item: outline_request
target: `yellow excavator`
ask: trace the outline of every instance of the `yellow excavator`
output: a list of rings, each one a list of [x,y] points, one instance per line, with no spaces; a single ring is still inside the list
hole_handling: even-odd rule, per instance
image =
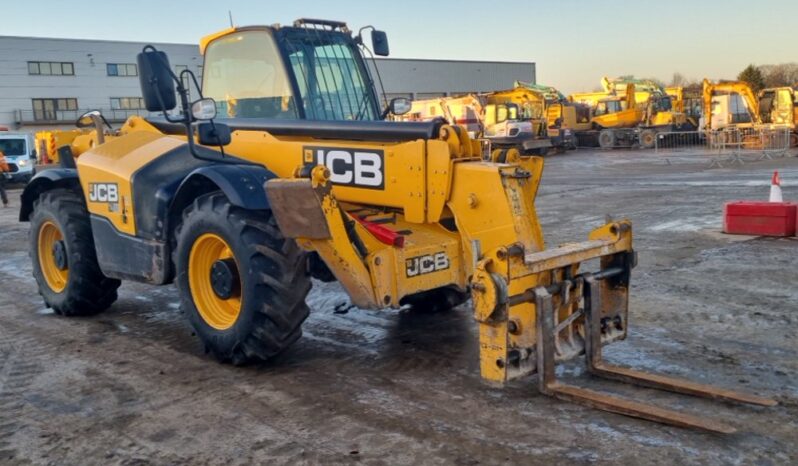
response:
[[[695,129],[699,128],[699,121],[703,115],[702,106],[702,92],[701,87],[691,86],[687,87],[681,86],[666,87],[664,92],[672,98],[672,108],[677,112],[683,113],[691,127]]]
[[[590,121],[591,111],[589,106],[571,102],[556,88],[552,86],[521,81],[515,81],[514,85],[515,89],[527,89],[539,93],[545,101],[545,120],[548,136],[558,150],[567,149],[575,149],[579,146],[578,133],[589,130],[591,126]]]
[[[584,242],[546,248],[534,202],[544,167],[541,157],[521,157],[502,164],[483,160],[483,147],[462,128],[439,120],[413,123],[384,121],[387,114],[404,115],[411,107],[406,99],[394,99],[383,108],[360,49],[365,40],[339,21],[301,19],[290,25],[235,27],[206,37],[200,43],[205,69],[198,100],[191,102],[184,82],[196,82],[190,70],[175,75],[166,54],[149,45],[137,57],[142,95],[148,111],[163,113],[163,117],[131,117],[121,128],[106,136],[98,113],[81,118],[95,123],[94,147],[60,147],[60,167],[42,171],[24,188],[19,220],[30,223],[30,253],[34,276],[46,304],[62,316],[96,314],[113,305],[122,279],[157,285],[176,283],[183,312],[208,351],[221,361],[237,364],[270,359],[297,341],[309,310],[305,300],[314,278],[337,281],[360,308],[451,307],[469,300],[478,325],[481,377],[501,384],[537,373],[539,390],[548,395],[639,418],[716,432],[733,433],[734,427],[716,420],[682,413],[567,384],[557,378],[555,364],[584,355],[588,370],[596,376],[703,397],[772,406],[770,399],[615,366],[602,359],[602,346],[625,339],[629,328],[628,298],[635,259],[630,221],[619,219],[593,229]],[[381,57],[388,54],[387,34],[372,29],[372,51]]]
[[[571,131],[549,130],[546,116],[549,103],[544,92],[525,87],[516,88],[480,94],[479,98],[482,103],[484,131],[484,135],[496,149],[506,150],[515,148],[522,154],[547,154],[551,148],[561,152],[572,146]]]
[[[746,128],[761,127],[762,123],[759,108],[759,102],[754,92],[747,83],[740,81],[729,81],[714,83],[704,78],[702,93],[704,118],[703,129],[710,131],[722,131]]]
[[[798,146],[798,94],[795,87],[784,86],[786,87],[768,88],[759,92],[758,99],[759,111],[761,122],[774,128],[788,128],[790,131],[790,147],[794,147]]]

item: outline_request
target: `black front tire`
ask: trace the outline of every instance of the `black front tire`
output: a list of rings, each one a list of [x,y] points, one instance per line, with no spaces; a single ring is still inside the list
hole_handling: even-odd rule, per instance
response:
[[[250,211],[233,206],[221,192],[215,192],[200,197],[184,211],[181,224],[175,229],[176,247],[174,255],[177,272],[176,282],[181,296],[181,308],[207,350],[222,362],[229,362],[237,365],[271,358],[287,348],[301,337],[301,325],[310,313],[305,299],[312,286],[306,268],[306,256],[293,239],[283,238],[270,211]],[[200,237],[208,233],[218,236],[229,246],[237,265],[240,282],[240,310],[230,326],[221,329],[203,317],[192,294],[189,264],[192,248]],[[196,271],[200,277],[209,271]]]
[[[43,193],[35,203],[30,220],[31,225],[29,254],[32,261],[34,276],[46,305],[51,308],[58,314],[66,316],[81,316],[97,314],[111,306],[117,300],[117,290],[122,282],[104,276],[98,264],[91,227],[89,214],[86,208],[81,194],[69,189],[56,189]],[[68,276],[64,289],[57,291],[50,286],[45,278],[40,259],[40,254],[50,254],[52,251],[39,251],[39,235],[44,224],[48,222],[56,227],[62,235],[66,253]]]

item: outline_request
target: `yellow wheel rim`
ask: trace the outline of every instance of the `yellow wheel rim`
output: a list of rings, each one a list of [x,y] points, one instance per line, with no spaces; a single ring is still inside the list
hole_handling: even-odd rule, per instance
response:
[[[216,234],[206,233],[198,237],[192,246],[189,256],[188,271],[189,286],[194,304],[204,321],[210,326],[218,330],[226,330],[233,326],[239,316],[241,309],[241,282],[239,276],[235,277],[237,285],[226,299],[219,296],[212,285],[211,272],[216,262],[227,259],[235,259],[232,250],[225,240]]]
[[[38,235],[38,252],[39,264],[44,278],[49,288],[56,293],[60,293],[66,288],[68,277],[68,268],[66,263],[64,262],[62,267],[59,267],[56,257],[56,247],[61,248],[61,253],[66,254],[61,231],[52,221],[46,221],[41,225]]]

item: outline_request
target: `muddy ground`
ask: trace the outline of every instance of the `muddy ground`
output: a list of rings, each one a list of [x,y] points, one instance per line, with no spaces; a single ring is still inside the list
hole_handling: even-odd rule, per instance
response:
[[[242,368],[220,365],[206,355],[179,312],[175,288],[123,284],[117,304],[97,317],[66,319],[51,314],[37,294],[27,253],[27,224],[16,223],[19,191],[12,192],[13,208],[0,210],[0,464],[249,464],[256,463],[481,464],[797,464],[798,458],[798,240],[730,237],[719,234],[722,202],[739,198],[766,199],[772,169],[781,169],[786,197],[798,200],[798,158],[787,158],[709,170],[707,158],[623,151],[597,152],[583,150],[549,158],[537,202],[548,244],[582,239],[609,214],[634,221],[636,248],[641,254],[632,289],[630,338],[605,350],[610,361],[774,397],[781,403],[773,409],[725,404],[591,380],[576,362],[562,367],[559,374],[573,382],[728,421],[740,431],[725,437],[659,425],[553,400],[537,393],[534,379],[521,380],[501,390],[479,380],[474,325],[467,305],[441,315],[409,310],[333,312],[346,298],[337,284],[316,284],[309,299],[313,311],[299,343],[270,364]]]

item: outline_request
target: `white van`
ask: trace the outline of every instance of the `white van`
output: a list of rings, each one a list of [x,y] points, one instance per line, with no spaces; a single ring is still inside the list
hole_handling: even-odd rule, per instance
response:
[[[9,165],[10,171],[4,174],[6,178],[13,182],[27,183],[32,178],[35,173],[36,160],[36,153],[34,140],[31,134],[0,131],[0,150],[5,156],[6,161]]]

